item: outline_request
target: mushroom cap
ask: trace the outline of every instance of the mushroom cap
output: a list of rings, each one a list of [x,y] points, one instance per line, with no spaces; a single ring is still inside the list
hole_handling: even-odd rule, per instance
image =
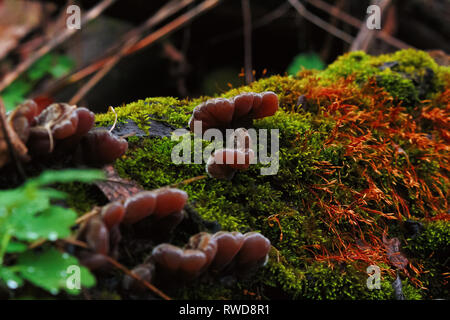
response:
[[[213,234],[213,239],[215,239],[217,243],[217,251],[214,259],[211,265],[212,269],[221,270],[227,267],[242,247],[244,240],[244,236],[239,232],[227,232],[221,231]]]
[[[95,114],[86,108],[82,107],[80,108],[75,109],[75,112],[78,118],[78,124],[74,135],[78,137],[84,136],[86,134],[91,130],[95,123]]]
[[[28,139],[32,125],[35,123],[35,118],[37,114],[38,110],[37,104],[32,100],[27,100],[20,105],[10,113],[7,120],[9,125],[11,126],[18,136],[23,143],[26,143]]]
[[[186,248],[189,249],[194,249],[202,251],[205,255],[207,260],[203,268],[206,269],[212,262],[217,252],[217,241],[213,238],[211,234],[205,232],[201,232],[189,238]]]
[[[148,216],[152,215],[155,211],[157,200],[156,193],[148,191],[144,191],[137,194],[127,199],[124,205],[125,209],[125,214],[123,220],[124,223],[129,224],[133,224],[143,219]]]
[[[55,139],[63,139],[68,137],[74,134],[76,130],[78,123],[78,115],[75,111],[76,107],[65,103],[54,103],[45,108],[36,118],[36,122],[37,126],[46,127],[50,128],[52,134]]]
[[[237,170],[229,166],[221,164],[217,164],[214,157],[210,156],[210,157],[207,162],[206,167],[206,171],[209,176],[215,178],[220,179],[231,180]]]
[[[262,100],[260,104],[256,105],[253,106],[252,110],[253,118],[258,119],[274,115],[276,111],[277,111],[279,106],[278,97],[274,92],[269,91],[261,94],[261,96]]]
[[[126,140],[116,136],[110,132],[106,130],[91,130],[84,136],[82,140],[83,148],[83,153],[86,159],[89,163],[97,165],[101,165],[114,162],[118,158],[124,154],[127,150],[128,144]]]
[[[183,250],[171,244],[164,243],[155,247],[152,252],[152,256],[159,267],[160,267],[164,270],[175,273],[180,267],[182,260],[183,254]]]
[[[192,116],[189,122],[189,126],[192,132],[194,132],[194,125],[195,121],[202,121],[202,133],[211,128],[225,129],[228,128],[235,128],[247,125],[253,119],[258,119],[273,115],[277,111],[279,106],[278,97],[274,92],[268,91],[261,93],[256,93],[250,92],[240,94],[231,99],[219,98],[211,99],[198,105],[194,108]]]
[[[105,255],[97,253],[90,252],[86,250],[83,250],[77,253],[77,257],[82,265],[86,267],[91,270],[95,270],[100,269],[108,265],[108,261]]]
[[[173,188],[165,188],[157,190],[156,195],[156,204],[154,216],[157,220],[165,217],[172,213],[178,212],[182,210],[186,203],[188,196],[186,192],[182,190]]]
[[[112,202],[103,207],[101,211],[101,215],[104,223],[108,229],[110,231],[113,227],[119,225],[122,220],[125,214],[125,209],[123,205],[119,202]]]
[[[180,265],[179,270],[182,276],[186,277],[189,279],[193,278],[199,275],[204,268],[207,262],[206,254],[202,251],[194,249],[184,249]]]
[[[270,251],[271,245],[270,241],[265,237],[261,234],[257,232],[249,232],[244,235],[243,244],[236,258],[236,261],[238,265],[257,263],[264,259]]]
[[[90,219],[87,223],[85,234],[86,241],[89,247],[95,252],[100,254],[107,255],[109,251],[109,233],[107,228],[103,222],[101,218],[95,217]]]

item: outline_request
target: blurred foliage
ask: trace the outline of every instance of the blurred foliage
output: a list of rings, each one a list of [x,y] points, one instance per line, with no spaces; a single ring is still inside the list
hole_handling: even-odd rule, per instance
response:
[[[296,75],[303,68],[309,70],[314,69],[318,70],[322,70],[325,68],[325,64],[321,59],[316,53],[302,53],[296,56],[295,56],[293,60],[287,69],[287,73],[291,75]]]
[[[84,182],[90,182],[94,180],[103,178],[102,172],[95,170],[66,170],[62,171],[48,171],[33,179],[29,179],[24,185],[15,189],[0,191],[0,287],[5,285],[10,289],[16,289],[24,284],[25,279],[55,295],[62,289],[71,294],[78,294],[79,290],[71,290],[66,287],[67,268],[71,265],[78,265],[77,259],[66,253],[60,252],[50,245],[45,245],[35,250],[30,249],[30,244],[40,241],[54,241],[68,237],[71,233],[71,228],[75,223],[77,215],[73,210],[54,205],[51,201],[64,199],[66,194],[46,186],[50,184],[71,182],[75,181]],[[95,279],[86,268],[81,267],[81,286],[90,287],[95,284]]]
[[[55,78],[59,78],[69,73],[73,68],[75,64],[73,60],[67,56],[54,53],[46,54],[36,62],[29,68],[27,72],[16,80],[2,92],[2,96],[7,111],[14,109],[14,107],[24,101],[27,95],[38,82],[48,76]]]

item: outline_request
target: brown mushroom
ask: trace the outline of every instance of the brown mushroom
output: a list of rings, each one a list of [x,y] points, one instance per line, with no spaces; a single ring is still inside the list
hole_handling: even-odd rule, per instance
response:
[[[244,236],[239,232],[227,232],[221,231],[213,234],[213,239],[215,239],[217,243],[217,252],[211,265],[211,269],[220,271],[226,268],[232,261],[241,248],[244,242]]]
[[[186,192],[178,189],[172,188],[164,188],[156,191],[156,205],[154,215],[155,219],[161,219],[169,215],[174,213],[179,212],[183,209],[186,203],[188,196]]]
[[[102,165],[113,162],[127,151],[128,145],[127,141],[122,138],[118,137],[106,130],[90,130],[83,138],[81,142],[82,144],[83,156],[88,163],[92,165]]]
[[[230,128],[247,127],[251,125],[252,120],[262,118],[273,115],[277,111],[279,104],[277,95],[270,91],[260,93],[243,93],[231,99],[226,99],[222,98],[212,99],[202,103],[194,108],[193,114],[189,122],[189,126],[192,132],[194,132],[194,126],[196,121],[202,121],[202,133],[211,128],[223,129]]]
[[[124,205],[125,209],[125,215],[122,221],[127,224],[133,224],[137,222],[154,213],[157,202],[157,198],[154,192],[145,191],[139,193],[128,199],[126,201]]]
[[[125,214],[125,209],[123,205],[119,202],[112,202],[102,208],[101,213],[102,218],[104,223],[108,229],[109,230],[121,223]]]
[[[91,218],[87,223],[84,235],[86,242],[91,249],[96,253],[107,255],[109,251],[109,233],[107,228],[103,222],[102,219],[98,217]]]
[[[243,244],[240,250],[235,259],[237,266],[241,268],[250,269],[265,263],[266,259],[271,247],[270,241],[265,237],[261,234],[257,232],[250,232],[243,235]]]
[[[230,148],[216,150],[209,158],[206,165],[206,171],[211,176],[220,179],[231,179],[236,171],[237,170],[243,170],[247,169],[254,158],[254,151],[250,148],[251,144],[251,139],[247,130],[243,128],[238,128],[234,133],[232,137],[234,140],[234,149],[228,149]]]
[[[216,255],[218,246],[216,241],[211,234],[205,232],[201,232],[191,237],[188,242],[186,246],[187,249],[194,249],[202,251],[206,257],[206,262],[203,268],[202,272],[209,267],[213,260]]]

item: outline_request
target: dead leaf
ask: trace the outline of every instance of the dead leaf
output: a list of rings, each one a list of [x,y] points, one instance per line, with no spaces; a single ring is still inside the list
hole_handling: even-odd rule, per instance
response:
[[[400,269],[404,269],[408,264],[408,260],[400,251],[400,240],[397,238],[388,239],[384,233],[383,236],[383,241],[389,261],[396,267]]]
[[[108,165],[103,168],[103,170],[106,174],[106,178],[105,180],[94,182],[97,186],[104,194],[110,202],[124,200],[137,193],[138,193],[144,190],[136,182],[124,179],[119,176],[112,165]]]
[[[0,60],[6,56],[10,50],[14,49],[19,41],[30,31],[41,23],[43,19],[43,3],[19,0],[5,0],[0,2]]]

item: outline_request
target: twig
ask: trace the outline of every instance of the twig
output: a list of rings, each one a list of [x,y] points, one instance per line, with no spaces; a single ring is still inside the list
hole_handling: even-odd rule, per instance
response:
[[[58,81],[51,88],[47,90],[46,94],[51,96],[54,93],[58,91],[63,87],[68,84],[75,83],[95,72],[101,68],[110,61],[113,57],[108,57],[99,60],[79,71]],[[189,22],[193,17],[189,18],[188,16],[184,15],[173,21],[168,25],[151,34],[139,42],[124,54],[128,55],[142,49],[158,40],[162,37],[173,31],[182,25]],[[206,4],[202,3],[196,9],[201,6],[207,6],[202,11],[210,9],[221,1],[219,0],[210,1],[204,1],[209,3]],[[191,10],[191,11],[186,14],[189,14],[194,16],[202,12],[196,13]]]
[[[107,255],[103,255],[104,258],[111,264],[122,271],[129,276],[140,282],[146,287],[159,296],[165,300],[171,300],[171,298],[147,281],[143,279],[135,274],[130,270],[116,260]],[[62,240],[68,243],[87,249],[88,247],[86,243],[78,240],[66,239]]]
[[[146,287],[159,296],[165,300],[172,300],[169,296],[164,293],[153,285],[147,281],[138,276],[130,270],[121,264],[116,260],[110,257],[105,255],[106,260],[117,268],[119,269],[129,276],[140,282]]]
[[[365,22],[361,24],[360,29],[350,48],[350,51],[362,50],[367,52],[377,32],[376,30],[371,30],[367,27]],[[380,7],[381,17],[384,11],[390,6],[391,0],[372,0],[371,3],[376,4]]]
[[[186,179],[180,182],[175,183],[168,186],[169,187],[176,187],[182,185],[186,185],[193,182],[201,180],[208,177],[205,175],[201,175],[192,178]]]
[[[48,43],[43,46],[27,59],[19,64],[14,71],[8,74],[4,77],[0,83],[0,92],[6,88],[33,64],[33,63],[56,47],[78,31],[77,29],[71,29],[67,28],[55,37],[51,39]],[[85,24],[99,16],[103,11],[117,1],[115,0],[103,0],[93,8],[82,18],[81,22],[81,26],[85,25]]]
[[[244,65],[246,84],[250,84],[253,80],[252,71],[252,43],[251,45],[252,37],[251,14],[251,12],[249,0],[241,0],[243,20],[244,40]]]
[[[127,34],[126,40],[118,53],[107,60],[102,69],[95,74],[90,80],[79,89],[69,102],[69,104],[75,105],[110,71],[127,53],[139,40],[142,33],[149,29],[192,2],[194,0],[181,0],[183,1],[172,0],[159,10],[144,23],[136,29]]]
[[[344,22],[354,27],[359,29],[364,22],[360,20],[341,10],[334,6],[333,6],[322,0],[307,0],[310,4],[326,12]],[[382,40],[392,46],[397,48],[402,49],[412,48],[412,46],[394,37],[383,31],[380,31],[375,34],[376,37]]]
[[[134,46],[127,53],[132,53],[141,49],[153,43],[162,37],[167,35],[193,20],[197,16],[213,8],[218,5],[221,0],[205,0],[197,6],[186,13],[182,15],[176,19],[162,27],[158,30],[141,40]]]
[[[90,211],[84,214],[75,221],[77,225],[78,225],[88,220],[94,216],[98,215],[101,212],[100,207],[95,206],[91,211]]]
[[[91,88],[107,74],[124,55],[130,54],[143,48],[155,42],[161,38],[176,30],[180,27],[189,22],[201,13],[217,5],[221,0],[206,0],[186,13],[152,33],[148,36],[136,43],[135,42],[135,38],[129,40],[122,49],[119,55],[114,56],[108,59],[106,66],[101,70],[82,87],[69,102],[71,104],[77,104]]]
[[[329,13],[339,19],[359,29],[364,22],[342,11],[337,8],[330,5],[322,0],[306,0],[310,3],[318,8],[323,10]],[[379,31],[374,35],[378,38],[382,40],[392,46],[401,49],[413,48],[412,46],[398,39],[383,31]]]
[[[314,24],[332,34],[336,37],[350,44],[353,43],[354,38],[352,36],[323,20],[306,9],[304,5],[297,0],[287,0],[297,11],[300,15]]]
[[[252,23],[252,30],[254,30],[265,26],[277,19],[280,18],[288,12],[291,7],[289,3],[285,2],[284,3],[269,13],[257,20]],[[214,39],[208,40],[213,44],[238,36],[243,35],[243,28],[239,28],[221,35],[217,36]]]

